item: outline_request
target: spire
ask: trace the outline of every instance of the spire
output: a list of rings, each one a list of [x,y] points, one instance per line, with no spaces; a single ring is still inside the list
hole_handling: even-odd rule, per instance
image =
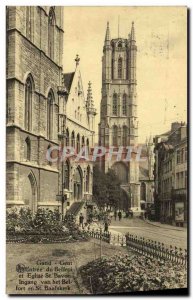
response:
[[[91,82],[89,81],[88,85],[87,96],[87,105],[86,105],[88,110],[92,109],[93,107],[94,109],[94,106],[92,94]]]
[[[131,40],[134,41],[135,41],[135,33],[134,22],[132,22],[131,35]]]
[[[110,39],[110,31],[109,26],[109,22],[107,22],[107,27],[106,32],[105,41],[110,41],[111,37]]]
[[[77,54],[75,59],[76,65],[76,67],[79,65],[80,59],[78,54]]]

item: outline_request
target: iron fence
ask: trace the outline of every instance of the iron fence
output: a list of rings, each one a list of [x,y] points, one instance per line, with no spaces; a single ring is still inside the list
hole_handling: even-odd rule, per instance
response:
[[[135,235],[129,234],[123,235],[117,234],[113,234],[109,232],[103,232],[99,230],[93,230],[91,231],[85,231],[92,237],[101,240],[114,245],[125,246],[131,249],[139,254],[144,255],[150,258],[155,258],[164,260],[168,260],[174,262],[174,263],[183,265],[187,268],[187,250],[180,248],[172,246],[172,245],[168,246],[163,243]]]

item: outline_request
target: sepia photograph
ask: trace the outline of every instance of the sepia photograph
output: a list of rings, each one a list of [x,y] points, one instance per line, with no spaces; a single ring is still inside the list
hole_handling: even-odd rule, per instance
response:
[[[6,205],[6,293],[12,295],[188,295],[188,232],[189,224],[188,179],[188,82],[188,8],[183,6],[5,6],[6,20]]]

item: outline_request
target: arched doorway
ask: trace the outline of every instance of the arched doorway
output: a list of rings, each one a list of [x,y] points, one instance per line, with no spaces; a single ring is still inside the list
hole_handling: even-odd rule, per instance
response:
[[[114,164],[112,168],[115,172],[115,173],[119,179],[122,185],[123,184],[128,184],[128,170],[127,166],[123,163],[122,162],[118,162]]]
[[[81,167],[77,167],[74,174],[74,200],[77,201],[82,199],[82,172],[80,168]]]

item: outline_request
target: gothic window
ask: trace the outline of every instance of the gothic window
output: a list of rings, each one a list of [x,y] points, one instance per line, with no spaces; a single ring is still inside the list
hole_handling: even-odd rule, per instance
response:
[[[90,166],[88,166],[86,172],[86,192],[89,192],[90,178]]]
[[[69,146],[69,131],[67,127],[66,134],[66,146]]]
[[[112,109],[113,115],[117,115],[118,106],[117,105],[117,94],[114,94],[113,97],[113,105]]]
[[[141,200],[147,201],[146,200],[146,184],[143,182],[142,181],[140,188],[140,196]]]
[[[127,146],[127,142],[128,130],[127,126],[123,126],[123,139],[122,143],[123,141],[123,146],[127,147],[125,146]]]
[[[112,79],[114,79],[114,60],[112,58],[112,69],[111,67],[112,75]]]
[[[120,41],[118,44],[118,48],[122,48],[122,43]]]
[[[112,136],[113,142],[113,146],[117,146],[118,144],[118,129],[116,125],[114,125],[112,129]]]
[[[53,8],[51,8],[49,13],[48,22],[48,55],[52,60],[54,57],[54,30],[55,20],[55,16]]]
[[[50,91],[48,95],[47,106],[47,137],[48,139],[52,139],[53,137],[53,108],[54,98],[52,92]]]
[[[25,159],[29,161],[31,160],[31,142],[29,137],[28,136],[25,140],[25,144],[24,155]]]
[[[26,6],[26,37],[30,40],[32,41],[33,37],[33,6]]]
[[[70,173],[69,163],[67,160],[64,162],[63,175],[64,173],[63,180],[64,180],[63,185],[64,189],[69,189]]]
[[[127,101],[126,94],[123,95],[122,104],[122,113],[123,115],[127,115],[127,103],[126,99]]]
[[[119,58],[118,61],[118,79],[121,79],[122,77],[122,58]]]
[[[80,151],[80,136],[78,133],[77,135],[76,148],[78,154]]]
[[[32,124],[32,81],[30,77],[28,77],[25,84],[25,129],[29,131],[31,130]]]
[[[83,135],[82,139],[82,143],[81,147],[83,148],[85,145],[85,140]]]
[[[87,141],[86,144],[88,152],[89,152],[89,139],[87,137]]]
[[[75,135],[74,130],[71,135],[71,146],[74,147],[75,147]]]

